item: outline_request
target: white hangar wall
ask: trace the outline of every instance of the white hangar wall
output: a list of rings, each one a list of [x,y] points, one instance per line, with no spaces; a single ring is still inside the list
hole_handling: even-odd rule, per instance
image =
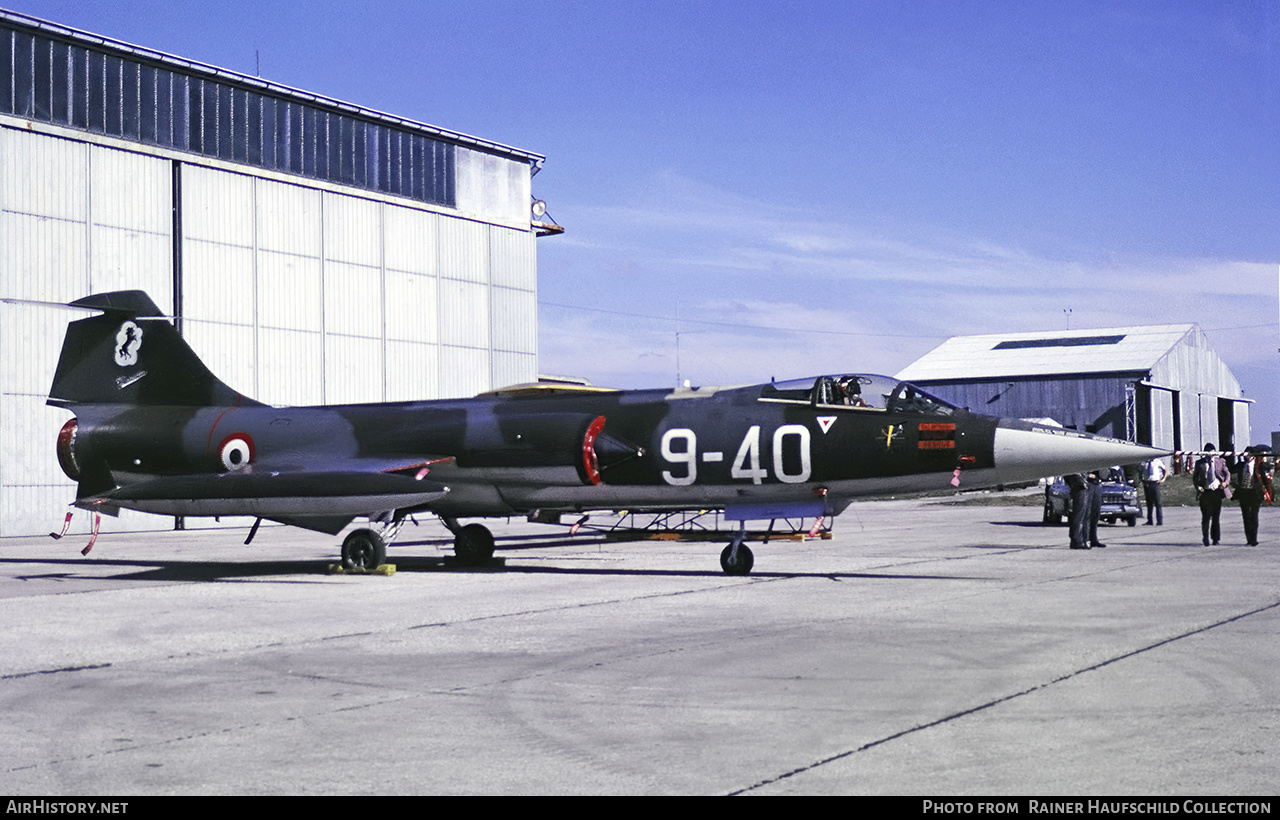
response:
[[[172,228],[169,162],[9,126],[8,118],[0,117],[0,482],[0,536],[40,534],[58,528],[76,487],[60,470],[53,452],[57,432],[71,414],[45,404],[67,322],[90,314],[41,304],[67,302],[96,291],[136,288],[147,290],[160,305],[172,304]],[[146,516],[128,513],[105,524],[104,529],[143,527]],[[79,532],[87,531],[87,516],[81,513]],[[164,519],[153,519],[148,526],[163,525]]]
[[[182,169],[182,331],[207,364],[235,389],[267,403],[295,405],[369,402],[466,396],[496,387],[536,378],[536,265],[533,233],[294,184],[186,165]]]
[[[70,414],[44,405],[66,324],[82,315],[40,303],[65,303],[94,292],[142,288],[161,306],[174,305],[174,184],[180,186],[181,326],[184,336],[214,372],[236,389],[266,403],[292,405],[372,402],[457,397],[537,378],[535,233],[511,225],[518,202],[525,211],[530,196],[527,165],[523,186],[513,184],[507,171],[497,184],[460,186],[459,199],[476,218],[461,218],[424,208],[208,164],[173,159],[12,126],[0,115],[0,300],[0,343],[6,353],[0,373],[0,536],[48,533],[74,496],[74,484],[62,474],[52,453],[57,431]],[[165,526],[166,519],[124,512],[120,519],[104,519],[104,530]]]
[[[1150,369],[1150,379],[1153,384],[1178,386],[1177,392],[1164,388],[1151,389],[1153,406],[1159,401],[1162,412],[1167,405],[1167,419],[1177,413],[1177,434],[1161,440],[1169,447],[1184,450],[1198,450],[1208,441],[1221,449],[1241,449],[1252,444],[1248,401],[1243,400],[1241,386],[1225,363],[1212,348],[1202,330],[1195,325]]]
[[[457,397],[537,378],[536,234],[528,213],[538,155],[315,97],[2,12],[0,16],[0,429],[0,536],[44,534],[60,526],[76,487],[58,468],[54,447],[58,430],[72,414],[45,404],[67,323],[90,314],[58,305],[98,292],[142,288],[167,312],[213,372],[244,394],[272,404],[354,403]],[[174,519],[127,512],[103,519],[103,531],[171,528]],[[71,533],[87,533],[90,516],[78,512]],[[148,104],[160,112],[147,121]],[[93,84],[106,81],[105,97]]]

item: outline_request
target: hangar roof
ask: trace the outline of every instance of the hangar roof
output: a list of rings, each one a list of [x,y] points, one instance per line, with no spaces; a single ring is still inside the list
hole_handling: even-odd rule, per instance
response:
[[[369,109],[234,72],[124,43],[0,9],[0,114],[250,166],[457,209],[459,188],[475,187],[470,175],[477,164],[467,152],[480,152],[529,166],[530,177],[538,172],[544,158],[538,154]],[[510,189],[504,167],[494,178]]]
[[[1185,324],[953,337],[897,374],[900,379],[920,382],[1029,376],[1148,371],[1194,330],[1197,325]]]
[[[545,160],[544,156],[507,145],[422,123],[254,77],[82,31],[13,11],[0,9],[0,21],[90,49],[172,69],[192,76],[207,77],[223,83],[250,89],[372,122],[383,123],[396,128],[452,143],[530,163],[536,168]],[[43,56],[31,58],[38,69],[42,61],[52,59]]]

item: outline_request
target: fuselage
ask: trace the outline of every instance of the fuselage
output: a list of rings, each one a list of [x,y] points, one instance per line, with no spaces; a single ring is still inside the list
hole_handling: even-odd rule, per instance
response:
[[[961,487],[975,488],[1144,460],[1163,453],[1149,448],[967,412],[895,378],[846,374],[743,387],[624,391],[560,384],[510,387],[467,399],[309,407],[273,407],[255,401],[216,378],[143,291],[92,294],[70,304],[100,314],[69,323],[47,403],[74,413],[56,438],[59,464],[77,484],[75,505],[99,514],[127,509],[177,516],[249,516],[272,520],[336,535],[360,516],[381,526],[354,529],[342,540],[343,567],[367,570],[378,566],[407,515],[424,510],[438,515],[453,534],[455,558],[474,565],[492,557],[495,539],[486,526],[457,519],[527,513],[533,521],[556,521],[565,512],[596,510],[723,510],[725,519],[740,522],[738,534],[721,555],[721,568],[732,574],[749,573],[753,558],[744,543],[746,520],[822,517],[838,514],[857,496]]]
[[[832,515],[858,496],[1026,481],[1065,470],[1063,457],[1047,465],[1024,445],[1002,457],[1000,444],[1010,436],[1059,437],[1068,449],[1092,438],[974,414],[883,376],[840,376],[743,387],[636,391],[527,389],[455,400],[314,407],[192,407],[100,404],[78,408],[73,440],[60,445],[60,455],[81,473],[110,473],[80,501],[175,515],[243,515],[298,520],[316,516],[353,516],[426,509],[451,517],[507,515],[542,510],[730,508],[763,503],[806,505]],[[1114,460],[1096,453],[1084,458],[1095,466]]]

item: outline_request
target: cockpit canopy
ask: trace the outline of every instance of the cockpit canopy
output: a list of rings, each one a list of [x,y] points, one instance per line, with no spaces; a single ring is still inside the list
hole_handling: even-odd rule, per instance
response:
[[[816,406],[860,408],[875,411],[898,413],[918,413],[945,416],[953,415],[958,408],[945,401],[929,394],[912,384],[884,376],[865,374],[842,374],[772,383],[765,386],[761,394],[762,400],[804,403]]]

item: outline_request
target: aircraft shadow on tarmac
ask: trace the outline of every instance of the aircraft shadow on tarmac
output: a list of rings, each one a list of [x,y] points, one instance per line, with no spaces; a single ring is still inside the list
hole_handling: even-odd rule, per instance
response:
[[[1152,537],[1160,534],[1150,529],[1109,524],[1099,528],[1100,538],[1105,541],[1115,541],[1117,546],[1149,548],[1153,547],[1174,548],[1185,547],[1203,549],[1198,530],[1191,531],[1190,539],[1183,541],[1151,540]],[[1043,528],[1047,526],[1060,532],[1064,540],[1060,543],[1045,545],[975,544],[961,545],[962,549],[1065,549],[1070,547],[1065,542],[1069,534],[1065,525],[1046,525],[1039,523],[989,521],[992,526]],[[1224,540],[1221,546],[1237,546]]]
[[[1039,521],[993,521],[988,522],[991,526],[1014,527],[1053,531],[1068,532],[1067,523],[1057,524],[1046,524]],[[1126,525],[1102,523],[1099,528],[1109,531],[1123,532],[1128,531],[1136,531],[1137,527],[1130,527]]]
[[[9,576],[17,580],[63,579],[71,580],[168,581],[230,581],[274,577],[280,581],[294,583],[315,583],[308,578],[333,574],[334,561],[299,560],[244,561],[134,560],[123,559],[57,558],[53,559],[5,558],[0,563],[13,568],[26,564],[68,567],[68,572],[43,572],[27,575],[15,571]],[[499,556],[482,565],[465,565],[450,556],[403,555],[388,558],[398,573],[500,573],[656,577],[727,577],[720,570],[634,569],[615,567],[578,567],[552,564],[528,565],[508,565],[505,557]],[[780,571],[776,572],[754,572],[743,580],[815,577],[835,580],[854,579],[909,580],[976,580],[967,576],[893,573]],[[120,568],[121,572],[102,575],[87,575],[76,572],[74,567]],[[572,545],[580,548],[587,543],[580,540],[573,542],[541,542],[536,547]],[[504,552],[521,549],[503,546]]]
[[[411,560],[397,562],[397,571],[436,571],[440,569],[459,571],[537,574],[619,576],[656,577],[703,577],[730,578],[719,570],[687,570],[598,568],[541,565],[533,566],[526,565],[482,567],[448,567],[418,566]],[[887,573],[815,572],[799,572],[793,571],[765,572],[753,571],[749,576],[738,576],[743,580],[794,578],[824,578],[832,580],[857,579],[905,580],[976,580],[970,577],[938,575]]]
[[[107,580],[180,581],[210,581],[269,576],[311,575],[324,574],[327,565],[313,560],[229,562],[207,561],[150,561],[119,559],[66,559],[0,559],[0,565],[33,564],[43,566],[67,566],[68,572],[44,572],[28,575],[15,572],[10,576],[17,580],[63,579],[68,580],[91,580],[95,578]],[[122,571],[114,574],[88,575],[75,572],[74,567],[87,567],[103,568],[119,567]]]

